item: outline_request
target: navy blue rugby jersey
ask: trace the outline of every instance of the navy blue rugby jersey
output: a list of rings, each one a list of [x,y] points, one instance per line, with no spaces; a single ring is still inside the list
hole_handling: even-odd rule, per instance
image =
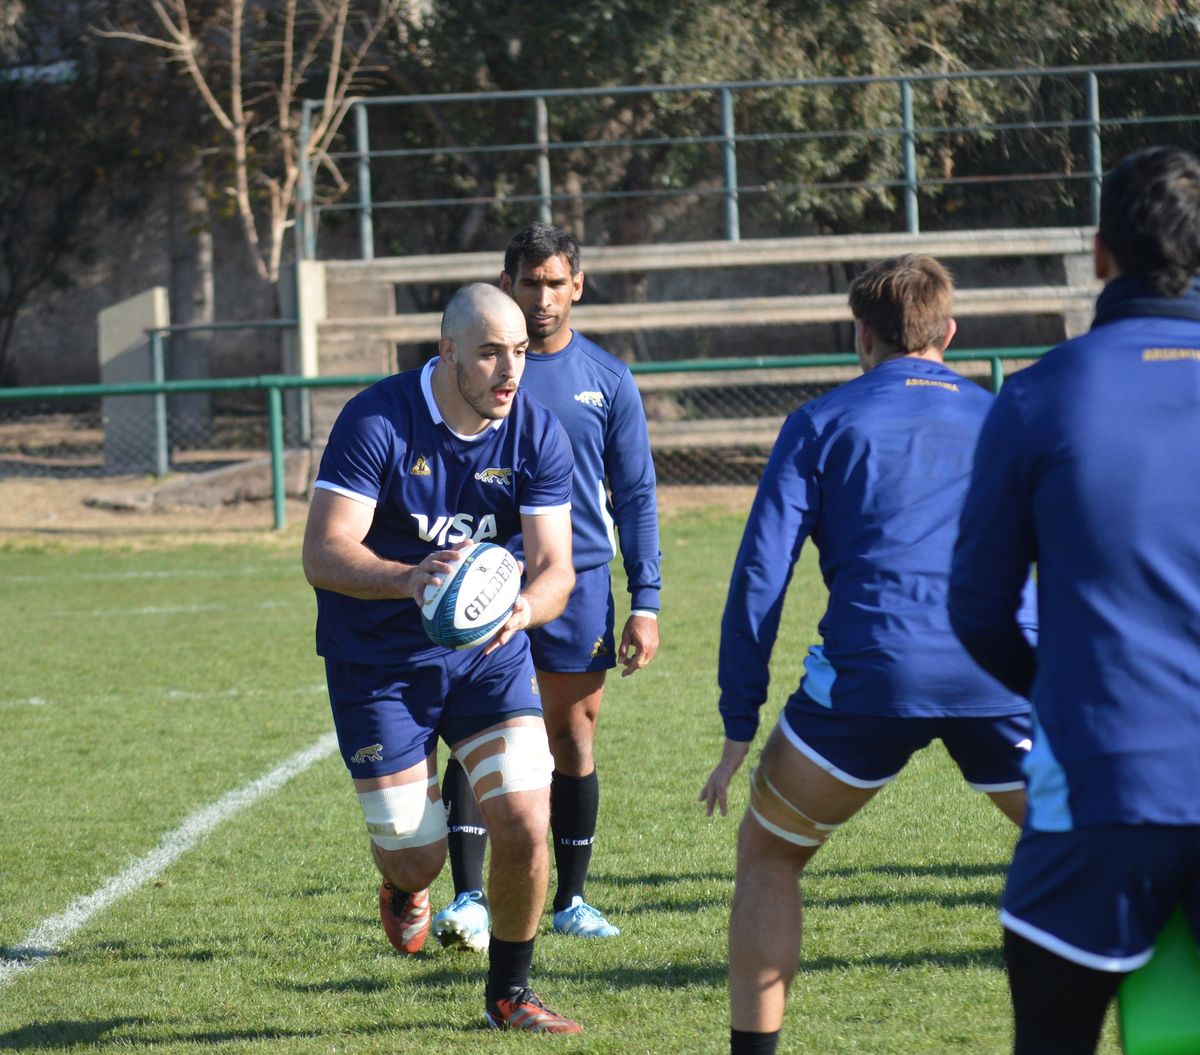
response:
[[[1038,831],[1111,824],[1200,824],[1200,434],[1200,286],[1179,298],[1157,298],[1135,278],[1111,281],[1098,299],[1096,320],[1088,333],[1065,343],[1007,381],[981,435],[973,483],[965,507],[952,575],[951,616],[962,639],[992,672],[1031,695],[1036,723],[1033,748],[1027,760],[1029,824]],[[1032,562],[1037,563],[1040,634],[1035,655],[1010,633],[1016,588]]]
[[[551,409],[565,426],[574,454],[575,464],[572,497],[573,552],[575,568],[580,571],[606,564],[616,555],[615,524],[633,609],[659,610],[661,581],[655,473],[643,405],[632,375],[624,363],[576,332],[569,344],[559,352],[547,354],[528,352],[521,387]]]
[[[348,400],[333,427],[315,484],[374,507],[374,519],[363,543],[380,556],[414,565],[432,552],[467,539],[507,544],[521,529],[520,516],[570,509],[572,460],[570,445],[560,424],[550,411],[519,389],[509,414],[475,437],[463,437],[449,428],[438,410],[429,382],[436,359],[423,367],[386,378]],[[389,664],[423,658],[446,650],[432,643],[421,628],[418,605],[411,599],[364,600],[317,588],[317,652],[325,657],[358,664]]]
[[[722,623],[719,661],[720,709],[729,739],[752,740],[768,690],[769,664],[792,571],[805,538],[812,537],[830,598],[819,628],[825,661],[811,655],[801,687],[816,701],[849,714],[915,717],[1005,715],[1027,712],[1029,703],[1004,688],[973,662],[950,629],[946,604],[951,555],[978,434],[993,396],[940,363],[908,357],[887,360],[869,372],[798,408],[785,422],[762,477],[737,556]]]

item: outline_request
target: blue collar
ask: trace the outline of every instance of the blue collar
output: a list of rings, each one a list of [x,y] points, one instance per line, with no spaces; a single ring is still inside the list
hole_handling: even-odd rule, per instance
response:
[[[1133,276],[1120,276],[1107,284],[1097,299],[1093,328],[1124,318],[1142,316],[1184,318],[1200,321],[1200,280],[1195,280],[1187,291],[1176,297],[1166,297],[1155,292],[1144,279]]]

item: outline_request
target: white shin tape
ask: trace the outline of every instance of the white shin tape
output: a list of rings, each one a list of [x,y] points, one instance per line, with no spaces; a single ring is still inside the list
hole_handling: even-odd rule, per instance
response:
[[[485,733],[459,747],[454,753],[466,770],[470,783],[478,801],[482,802],[499,795],[544,788],[550,785],[554,765],[543,725],[518,725]],[[499,782],[487,781],[488,786],[481,791],[480,783],[493,774],[499,774]]]
[[[358,793],[368,831],[374,843],[384,850],[399,850],[427,845],[444,839],[447,831],[444,810],[440,801],[430,800],[429,789],[436,784],[436,778],[432,777],[427,781],[396,785]]]

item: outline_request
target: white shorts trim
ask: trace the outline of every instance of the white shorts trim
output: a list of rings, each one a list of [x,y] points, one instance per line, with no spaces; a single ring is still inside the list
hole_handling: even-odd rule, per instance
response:
[[[377,499],[351,491],[343,487],[321,480],[317,480],[313,486],[317,489],[326,489],[362,504],[367,505],[373,508],[377,507]]]
[[[1154,950],[1153,946],[1142,953],[1126,957],[1112,957],[1095,954],[1079,948],[1014,916],[1002,908],[999,914],[1000,921],[1005,928],[1061,958],[1085,967],[1111,973],[1127,973],[1144,966],[1152,957]]]
[[[856,788],[866,789],[882,787],[895,778],[897,774],[874,780],[864,780],[845,772],[826,759],[801,739],[791,727],[785,718],[781,717],[778,723],[791,744],[801,753],[821,768],[843,783]]]
[[[985,793],[998,793],[1024,790],[1026,786],[1025,782],[1021,781],[993,784],[984,784],[967,781],[968,786],[974,790]]]

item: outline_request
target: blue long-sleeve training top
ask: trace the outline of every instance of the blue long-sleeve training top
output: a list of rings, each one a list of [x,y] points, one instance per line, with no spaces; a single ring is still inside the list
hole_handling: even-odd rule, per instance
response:
[[[1113,280],[1100,295],[1094,327],[1007,380],[983,430],[953,566],[949,606],[954,626],[966,646],[1000,679],[1031,692],[1036,725],[1033,748],[1027,760],[1029,824],[1037,830],[1068,830],[1077,826],[1136,823],[1199,824],[1200,816],[1200,286],[1179,298],[1158,298],[1135,277]],[[1013,613],[1020,584],[1032,563],[1037,562],[1040,633],[1036,656],[1013,634]]]
[[[528,352],[520,387],[552,410],[567,430],[575,460],[572,493],[573,554],[575,570],[581,571],[607,564],[616,554],[619,543],[633,609],[660,610],[661,575],[655,472],[643,406],[634,379],[625,364],[576,331],[565,349],[547,354]]]
[[[729,739],[752,740],[768,688],[770,659],[791,574],[805,538],[813,537],[830,600],[819,627],[827,667],[819,685],[801,682],[811,698],[847,713],[894,716],[1001,715],[1023,713],[1029,706],[978,668],[951,632],[945,605],[952,547],[970,475],[972,452],[993,396],[940,363],[908,357],[888,360],[860,377],[800,407],[786,421],[764,471],[735,563],[722,625],[719,661],[720,709]]]

